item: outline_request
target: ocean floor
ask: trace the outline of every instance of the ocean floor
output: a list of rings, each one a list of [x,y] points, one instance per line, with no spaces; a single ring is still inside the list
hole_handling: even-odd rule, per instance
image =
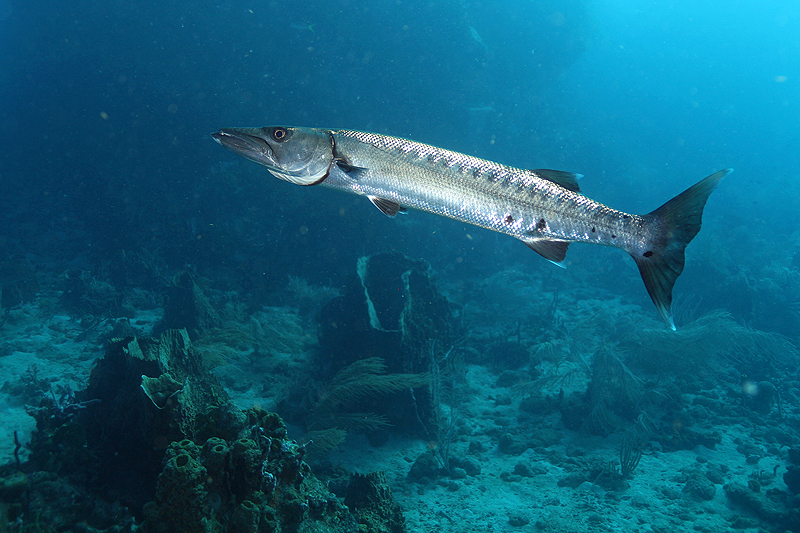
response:
[[[409,437],[406,431],[390,429],[380,445],[353,431],[323,462],[311,466],[324,482],[331,467],[357,472],[385,471],[396,502],[402,507],[409,532],[617,531],[642,532],[797,531],[795,497],[783,477],[792,468],[800,418],[800,382],[777,380],[781,366],[797,360],[796,350],[786,339],[741,327],[723,313],[698,318],[673,334],[637,306],[581,290],[560,293],[556,332],[537,332],[542,340],[522,339],[492,311],[504,301],[503,292],[526,290],[524,275],[484,281],[483,301],[462,301],[462,312],[473,324],[459,349],[464,353],[457,401],[452,403],[453,436],[447,456],[454,460],[449,471],[435,469],[428,477],[410,473],[420,457],[436,454],[439,443]],[[2,326],[0,402],[0,463],[25,462],[34,421],[25,409],[46,394],[63,403],[86,384],[93,365],[115,333],[119,320],[76,318],[52,311],[52,302],[35,301],[11,310]],[[213,370],[236,404],[243,409],[256,405],[273,411],[314,360],[317,342],[312,326],[299,327],[295,308],[262,308],[247,319],[264,333],[266,323],[274,329],[268,358],[242,346],[232,350]],[[500,340],[523,346],[530,359],[518,364],[492,365],[484,353]],[[133,315],[128,324],[146,337],[164,313],[156,308]],[[760,357],[768,357],[773,373],[751,383],[742,372],[743,366],[764,364]],[[540,316],[554,295],[532,289],[529,316]],[[624,472],[621,463],[630,460],[632,435],[638,462]],[[302,428],[290,425],[290,438],[303,439]]]
[[[740,425],[726,428],[720,443],[712,449],[699,445],[693,449],[666,453],[650,449],[644,454],[634,474],[622,483],[607,484],[602,480],[563,483],[574,475],[583,476],[585,464],[619,464],[619,436],[590,437],[565,431],[555,418],[547,426],[556,441],[549,445],[526,449],[520,453],[503,453],[491,436],[497,419],[513,420],[513,408],[497,408],[495,397],[509,394],[509,390],[488,385],[492,378],[482,367],[472,367],[468,374],[470,381],[483,393],[473,395],[464,410],[480,420],[454,448],[453,453],[472,459],[480,465],[480,475],[446,477],[424,484],[409,481],[408,472],[415,459],[427,451],[425,442],[394,437],[384,446],[374,449],[362,438],[349,439],[340,452],[332,454],[331,460],[356,471],[387,471],[395,497],[403,508],[410,531],[557,531],[561,532],[604,531],[644,532],[657,531],[761,531],[755,518],[748,518],[740,506],[731,503],[720,483],[707,485],[708,494],[698,497],[689,490],[692,478],[716,467],[725,468],[724,483],[746,486],[754,475],[767,476],[764,486],[783,488],[783,483],[772,474],[785,464],[785,457],[768,457],[753,465],[736,447],[752,440],[751,428]],[[484,451],[469,453],[470,443],[480,442]],[[513,432],[524,429],[513,422],[504,429]],[[524,428],[534,435],[536,428]]]

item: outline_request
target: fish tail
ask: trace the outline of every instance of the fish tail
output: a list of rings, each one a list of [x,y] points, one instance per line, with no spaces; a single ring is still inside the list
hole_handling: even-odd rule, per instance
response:
[[[683,270],[685,261],[685,248],[700,230],[703,210],[709,196],[714,190],[721,179],[730,173],[733,169],[725,169],[710,175],[644,217],[651,220],[653,235],[648,250],[641,254],[632,253],[648,292],[660,315],[672,329],[676,329],[671,309],[672,297],[672,290],[676,280]]]

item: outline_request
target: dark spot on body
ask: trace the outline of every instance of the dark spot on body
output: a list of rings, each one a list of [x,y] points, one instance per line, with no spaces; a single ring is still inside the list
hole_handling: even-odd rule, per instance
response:
[[[594,227],[592,227],[591,230],[592,233],[595,233],[596,232],[596,228]]]
[[[509,225],[513,223],[514,221],[513,217],[509,214],[508,214],[503,218],[504,223]]]
[[[544,218],[540,218],[537,222],[536,224],[536,228],[539,230],[542,230],[546,228],[546,222]]]
[[[614,235],[613,233],[611,236],[612,239],[615,239],[616,237],[615,233]]]
[[[647,251],[645,252],[644,252],[643,256],[648,258],[652,256],[653,256],[653,251]]]
[[[629,219],[630,217],[630,215],[625,214],[624,216],[623,214],[623,219]]]

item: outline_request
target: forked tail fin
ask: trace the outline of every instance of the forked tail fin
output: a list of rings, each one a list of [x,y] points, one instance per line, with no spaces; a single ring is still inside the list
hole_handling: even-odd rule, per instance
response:
[[[709,196],[717,186],[720,180],[733,170],[725,169],[708,176],[646,216],[651,219],[654,233],[650,250],[639,256],[632,253],[648,292],[660,315],[672,329],[676,329],[671,310],[672,290],[676,280],[683,270],[685,261],[685,248],[700,230],[703,210]]]

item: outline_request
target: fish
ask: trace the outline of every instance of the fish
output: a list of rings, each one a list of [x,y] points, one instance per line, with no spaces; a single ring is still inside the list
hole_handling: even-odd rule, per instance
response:
[[[294,22],[290,24],[291,28],[299,30],[307,30],[313,33],[316,33],[314,29],[315,24],[309,24],[302,22]]]
[[[550,262],[564,267],[568,246],[575,242],[612,246],[628,252],[634,259],[649,295],[661,317],[672,330],[676,329],[671,308],[673,287],[685,264],[685,248],[701,229],[703,210],[710,195],[731,169],[720,170],[701,180],[650,213],[637,215],[613,209],[581,194],[578,182],[580,174],[558,170],[517,168],[402,138],[357,131],[300,127],[271,126],[259,128],[222,128],[210,136],[222,146],[265,167],[275,177],[298,185],[311,186],[318,185],[366,197],[385,215],[394,217],[411,209],[432,213],[517,238]]]
[[[471,36],[477,43],[481,45],[484,50],[488,50],[488,48],[484,41],[475,28],[471,26],[469,26],[469,28]]]

